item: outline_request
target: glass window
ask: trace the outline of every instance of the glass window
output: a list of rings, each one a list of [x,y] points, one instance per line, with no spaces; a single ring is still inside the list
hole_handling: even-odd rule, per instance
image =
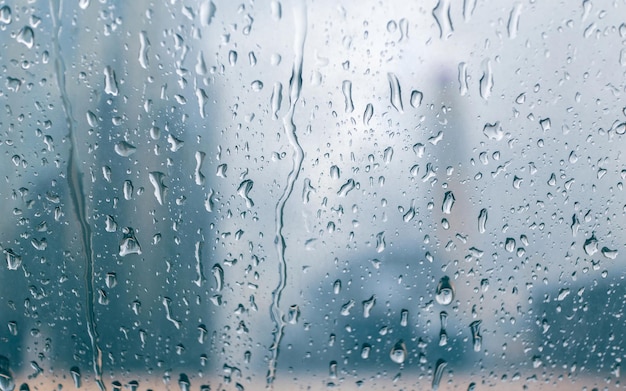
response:
[[[0,271],[0,389],[188,390],[323,389],[618,389],[621,385],[621,363],[625,356],[623,259],[626,217],[624,184],[626,30],[624,1],[543,2],[532,0],[333,1],[329,0],[257,1],[180,0],[157,1],[65,0],[0,0],[0,153],[2,170],[0,244],[5,262]]]

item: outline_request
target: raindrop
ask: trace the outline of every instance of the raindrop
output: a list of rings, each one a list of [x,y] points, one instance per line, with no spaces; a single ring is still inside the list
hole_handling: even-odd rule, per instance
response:
[[[243,181],[242,181],[239,186],[237,190],[237,194],[242,198],[244,199],[247,208],[251,208],[255,205],[254,204],[253,200],[250,198],[249,194],[253,187],[254,183],[251,179],[247,179]]]
[[[398,364],[403,364],[406,359],[408,354],[407,349],[405,343],[401,340],[397,342],[396,342],[394,346],[392,348],[390,352],[390,357],[392,361]]]
[[[473,347],[476,352],[480,351],[482,347],[482,337],[480,331],[480,329],[482,321],[480,320],[476,320],[471,323],[470,326],[472,337],[473,343]]]
[[[125,157],[127,157],[131,155],[136,152],[136,147],[132,145],[125,141],[119,141],[114,147],[115,152],[120,156]]]
[[[10,368],[10,362],[8,358],[4,356],[0,356],[0,391],[11,391],[15,388],[15,384],[13,378]]]
[[[235,66],[237,61],[238,55],[236,51],[232,50],[229,52],[228,58],[230,66]]]
[[[507,238],[505,242],[505,249],[506,251],[511,253],[515,250],[516,242],[514,238]]]
[[[492,92],[494,82],[493,79],[491,60],[487,58],[482,61],[483,74],[479,81],[479,89],[480,95],[484,100],[488,100]]]
[[[508,35],[510,39],[515,39],[517,36],[519,25],[519,18],[521,13],[522,7],[522,3],[516,3],[511,11],[509,15],[509,21],[508,19],[507,29]]]
[[[106,285],[108,288],[112,288],[116,286],[117,284],[117,277],[115,272],[108,272],[106,275],[105,281]]]
[[[446,39],[453,33],[454,29],[451,18],[451,14],[450,7],[451,3],[450,0],[439,0],[435,8],[433,9],[432,14],[435,20],[440,32],[440,38]]]
[[[463,16],[465,21],[469,21],[471,17],[472,16],[476,6],[477,0],[464,0],[463,3]]]
[[[0,23],[6,25],[11,23],[12,21],[12,12],[10,7],[6,5],[0,8]]]
[[[455,198],[453,193],[451,192],[453,191],[447,191],[444,196],[444,198],[442,206],[442,212],[445,214],[451,214],[451,211],[453,206],[455,202]]]
[[[80,369],[77,367],[75,366],[70,369],[70,373],[74,382],[75,389],[76,388],[80,388],[81,386],[81,376]]]
[[[488,123],[486,123],[483,128],[483,133],[487,138],[498,141],[502,139],[504,137],[504,133],[501,126],[499,121],[496,122],[492,124]]]
[[[7,266],[9,270],[16,270],[21,266],[22,262],[22,257],[14,253],[12,249],[4,249],[4,251],[6,258]],[[2,364],[0,359],[0,366]],[[1,360],[2,356],[0,356]]]
[[[34,44],[34,33],[31,27],[27,26],[24,26],[19,32],[16,38],[17,42],[20,43],[24,44],[28,49],[32,48]]]
[[[298,305],[291,305],[288,312],[287,317],[287,322],[290,324],[297,324],[300,316],[300,310]]]
[[[282,102],[282,90],[283,86],[280,82],[276,82],[274,85],[271,97],[271,105],[273,117],[274,119],[278,119],[278,111],[280,110]]]
[[[257,91],[257,92],[263,89],[263,84],[260,80],[256,80],[251,83],[251,87],[253,91]]]
[[[117,224],[113,216],[109,215],[107,215],[105,219],[105,230],[108,232],[116,232],[117,228]]]
[[[183,373],[181,373],[179,377],[178,383],[180,388],[180,391],[189,391],[190,389],[190,383],[189,379],[187,375]]]
[[[219,292],[223,289],[224,283],[224,273],[223,269],[220,264],[215,264],[212,268],[212,273],[214,277],[215,281],[215,286],[214,291]]]
[[[341,290],[341,280],[337,279],[333,284],[333,293],[335,294],[339,294]]]
[[[603,247],[601,250],[602,255],[607,258],[612,260],[616,259],[618,254],[618,250],[609,249],[608,247]]]
[[[362,345],[361,352],[361,358],[364,359],[368,359],[371,351],[371,345],[365,343]]]
[[[442,379],[443,373],[447,365],[447,363],[444,359],[439,359],[436,364],[435,370],[433,376],[432,385],[432,389],[434,390],[438,390],[441,379]]]
[[[480,212],[478,218],[478,228],[480,233],[485,233],[486,231],[486,225],[488,218],[488,216],[487,209],[483,208]]]
[[[126,227],[122,230],[123,234],[123,239],[119,246],[119,255],[123,257],[130,254],[138,254],[138,255],[142,254],[141,248],[134,234],[134,230],[130,227]]]
[[[150,48],[150,43],[147,37],[146,31],[141,31],[139,36],[140,38],[140,45],[138,59],[139,63],[142,68],[147,69],[149,64],[148,55],[148,51]]]
[[[410,103],[413,108],[417,108],[421,106],[423,98],[423,94],[422,92],[417,90],[413,90],[411,93],[410,99]]]
[[[463,62],[460,62],[458,66],[458,70],[459,92],[462,97],[463,96],[467,94],[469,90],[467,69],[468,69],[467,63]]]
[[[365,126],[369,126],[370,121],[373,115],[374,111],[373,105],[370,103],[368,103],[363,114],[363,123]]]
[[[352,82],[348,80],[344,80],[342,83],[342,92],[344,96],[345,104],[345,111],[346,113],[350,113],[354,111],[354,105],[352,95]]]
[[[161,172],[156,171],[149,173],[149,180],[152,185],[154,189],[154,195],[160,205],[163,205],[164,199],[167,189],[167,188],[163,183],[163,179],[166,175]]]
[[[340,313],[342,316],[346,316],[350,315],[350,310],[354,307],[356,303],[355,300],[351,299],[341,307]]]
[[[388,73],[388,80],[390,88],[390,103],[398,112],[403,113],[403,107],[401,93],[401,89],[399,81],[397,77],[394,73]]]
[[[436,288],[436,294],[435,298],[437,302],[441,305],[449,305],[454,299],[455,295],[455,291],[453,286],[448,276],[443,276],[440,280]]]
[[[400,324],[402,327],[406,327],[408,324],[408,318],[409,314],[408,310],[404,309],[402,309],[401,312],[401,317]]]
[[[545,132],[549,131],[551,128],[551,122],[550,118],[544,118],[546,119],[541,119],[539,122],[542,129]]]
[[[364,318],[368,318],[376,302],[375,296],[373,294],[370,298],[362,302],[363,308],[363,314]]]
[[[591,237],[585,240],[583,247],[584,250],[587,255],[591,256],[595,254],[598,250],[598,243],[597,239],[593,233],[592,233]]]
[[[118,94],[118,85],[115,73],[113,69],[109,66],[106,66],[104,70],[105,82],[105,93],[110,95],[117,96]]]

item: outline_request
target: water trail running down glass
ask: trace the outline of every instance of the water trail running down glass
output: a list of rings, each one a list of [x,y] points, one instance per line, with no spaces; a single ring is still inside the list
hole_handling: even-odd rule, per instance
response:
[[[293,191],[294,185],[301,169],[304,155],[303,150],[298,141],[294,119],[295,108],[300,96],[302,85],[302,71],[304,46],[307,30],[307,12],[305,0],[299,0],[294,3],[293,11],[294,17],[294,63],[289,84],[289,110],[283,118],[283,125],[289,143],[293,149],[292,168],[288,175],[285,189],[277,203],[275,211],[275,219],[276,229],[275,244],[278,257],[279,275],[279,283],[272,293],[272,303],[270,307],[270,315],[274,325],[273,342],[270,348],[271,352],[267,377],[267,384],[271,385],[275,379],[277,358],[279,353],[279,346],[284,332],[285,322],[283,318],[283,312],[280,307],[280,301],[282,293],[286,285],[287,266],[285,256],[286,243],[282,232],[284,225],[284,208]]]
[[[80,225],[82,241],[84,250],[85,268],[86,306],[87,329],[91,345],[93,367],[95,379],[101,391],[107,390],[102,380],[102,352],[98,344],[98,333],[96,328],[94,310],[94,286],[92,238],[91,228],[88,219],[82,180],[83,174],[79,166],[75,128],[75,120],[72,113],[72,107],[67,93],[65,76],[66,68],[62,57],[59,37],[62,29],[60,19],[62,15],[62,0],[50,0],[50,8],[54,30],[52,36],[54,44],[56,78],[60,93],[69,135],[70,145],[67,176],[69,189],[73,207]]]

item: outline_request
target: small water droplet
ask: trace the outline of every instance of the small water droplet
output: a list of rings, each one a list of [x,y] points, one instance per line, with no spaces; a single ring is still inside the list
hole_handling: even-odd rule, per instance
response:
[[[70,369],[70,371],[71,375],[74,382],[75,389],[76,388],[80,388],[81,386],[81,376],[80,369],[77,367],[75,366]]]
[[[364,359],[368,359],[371,351],[371,345],[365,343],[362,345],[361,352],[361,358]]]
[[[109,66],[104,67],[105,87],[105,93],[110,95],[117,96],[118,94],[118,84],[114,70]]]
[[[7,25],[11,23],[12,21],[12,12],[10,7],[6,5],[0,8],[0,23],[3,24]]]
[[[375,305],[376,301],[376,299],[374,295],[373,294],[370,298],[362,302],[363,308],[363,314],[364,318],[368,318],[370,315],[371,311]]]
[[[446,360],[440,359],[439,359],[436,364],[435,369],[433,374],[433,378],[431,386],[432,386],[432,390],[434,391],[438,390],[440,382],[447,364]]]
[[[260,80],[256,80],[251,83],[251,87],[253,91],[257,91],[257,92],[263,89],[263,84]]]
[[[480,332],[480,329],[482,321],[480,320],[476,320],[471,323],[470,326],[472,337],[473,343],[473,347],[474,351],[479,352],[482,348],[482,336]]]
[[[411,93],[410,98],[410,104],[413,108],[417,108],[421,106],[423,99],[423,94],[422,92],[417,90],[413,90]]]
[[[34,44],[34,32],[31,27],[27,26],[24,26],[19,32],[16,38],[17,42],[24,44],[28,49],[32,48]]]
[[[345,106],[345,111],[346,113],[350,113],[354,111],[354,105],[352,97],[352,82],[349,80],[344,80],[342,83],[342,92],[344,96]]]
[[[374,111],[373,105],[370,103],[368,103],[363,114],[363,123],[365,126],[369,126],[370,121],[373,115]]]
[[[125,256],[131,254],[138,254],[138,255],[142,254],[141,248],[134,234],[134,230],[130,227],[126,227],[122,230],[123,234],[123,238],[119,246],[119,256]]]
[[[451,214],[451,211],[453,206],[455,202],[455,198],[453,193],[451,192],[453,191],[448,191],[444,194],[444,198],[442,206],[442,212],[445,214]]]
[[[408,355],[407,349],[405,343],[401,340],[397,342],[396,342],[390,352],[390,357],[392,361],[398,364],[403,364],[406,359]]]
[[[594,233],[592,233],[591,237],[585,240],[583,247],[584,250],[587,255],[591,256],[595,254],[598,250],[598,243],[597,238],[596,238]]]
[[[400,83],[397,77],[394,73],[388,73],[388,79],[390,90],[390,103],[398,112],[403,113],[403,107],[402,100]]]
[[[455,290],[453,285],[448,276],[443,276],[440,280],[436,288],[436,294],[435,298],[437,302],[441,305],[447,305],[451,304],[454,299],[455,295]]]
[[[488,216],[487,209],[483,208],[480,212],[478,218],[478,228],[480,233],[485,233],[486,231],[486,225],[488,218]]]

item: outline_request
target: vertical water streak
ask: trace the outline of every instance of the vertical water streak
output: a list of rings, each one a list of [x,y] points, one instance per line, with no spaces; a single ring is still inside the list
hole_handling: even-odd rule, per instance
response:
[[[94,309],[94,278],[93,267],[94,263],[91,228],[88,219],[82,180],[83,174],[79,166],[75,128],[75,120],[72,113],[72,107],[67,93],[65,76],[66,68],[62,57],[59,37],[62,29],[60,18],[62,14],[62,0],[50,0],[50,7],[53,26],[53,32],[52,36],[54,47],[56,77],[69,134],[70,144],[67,172],[68,187],[73,207],[80,225],[80,229],[84,252],[85,266],[86,306],[87,329],[90,340],[92,355],[92,362],[95,379],[101,391],[107,390],[102,380],[102,352],[98,344],[98,333],[96,327]]]
[[[303,158],[303,150],[298,141],[294,119],[295,108],[300,96],[302,85],[302,72],[304,47],[307,30],[307,12],[305,0],[299,0],[294,2],[293,12],[294,16],[294,63],[289,84],[289,108],[283,119],[283,125],[287,139],[293,149],[292,168],[288,175],[284,190],[276,205],[275,212],[275,221],[276,229],[275,244],[278,258],[279,274],[279,283],[272,293],[272,302],[270,308],[270,315],[274,324],[273,339],[266,384],[271,385],[275,379],[276,365],[279,352],[279,347],[284,331],[285,322],[283,318],[283,312],[280,307],[280,299],[286,284],[287,271],[285,255],[286,243],[282,232],[284,225],[284,208],[293,191],[294,186],[302,166]]]

